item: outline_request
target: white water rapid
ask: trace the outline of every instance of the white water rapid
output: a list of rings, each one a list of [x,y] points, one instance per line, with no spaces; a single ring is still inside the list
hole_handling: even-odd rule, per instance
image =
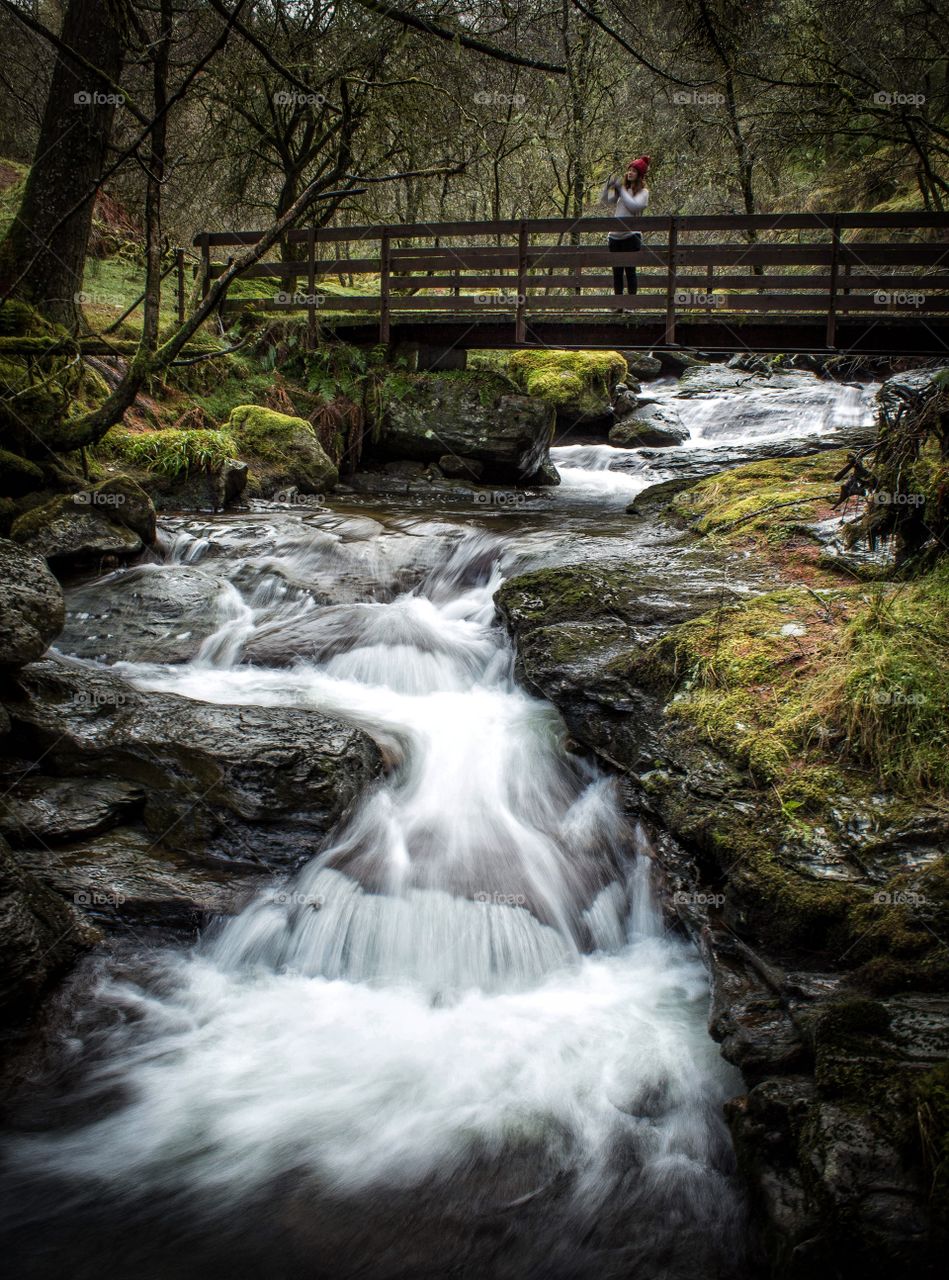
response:
[[[105,1011],[84,1043],[74,1042],[82,1083],[62,1124],[15,1138],[14,1161],[41,1188],[16,1206],[32,1251],[60,1212],[74,1276],[205,1277],[406,1280],[414,1276],[554,1280],[743,1276],[743,1220],[721,1108],[744,1087],[707,1035],[707,978],[693,946],[665,928],[651,884],[648,840],[623,817],[616,781],[569,751],[559,714],[515,683],[513,647],[497,620],[492,596],[511,567],[626,553],[633,523],[618,514],[606,532],[582,511],[616,507],[667,472],[654,455],[597,444],[567,444],[553,451],[564,482],[549,508],[500,534],[483,513],[436,521],[409,514],[311,516],[299,511],[177,522],[168,562],[215,574],[219,627],[189,663],[118,663],[131,685],[216,703],[307,708],[359,725],[381,746],[388,770],[323,845],[303,848],[296,876],[269,883],[240,915],[216,926],[191,951],[145,944],[133,961],[106,967],[88,1002]],[[778,402],[769,433],[708,400],[675,401],[695,438],[676,453],[751,436],[775,440],[821,428],[826,412],[865,413],[863,393],[813,391],[812,416]],[[701,573],[664,546],[652,554],[654,574]],[[38,1263],[22,1275],[62,1274]]]

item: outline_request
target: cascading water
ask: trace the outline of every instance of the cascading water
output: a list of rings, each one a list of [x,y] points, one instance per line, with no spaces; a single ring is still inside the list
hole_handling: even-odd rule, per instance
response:
[[[281,1274],[412,1274],[377,1257],[361,1263],[353,1240],[371,1236],[377,1196],[432,1206],[463,1185],[474,1239],[461,1249],[473,1274],[577,1276],[685,1275],[702,1259],[710,1274],[730,1274],[739,1217],[720,1105],[741,1086],[706,1035],[706,977],[692,948],[664,930],[652,898],[642,841],[623,819],[613,781],[566,751],[557,713],[515,685],[512,647],[494,619],[493,594],[501,580],[498,542],[482,532],[436,539],[436,562],[410,591],[322,606],[290,587],[308,566],[379,584],[379,550],[297,528],[261,562],[233,553],[233,532],[207,528],[203,550],[179,538],[192,563],[211,551],[243,587],[221,601],[221,628],[185,666],[121,664],[124,677],[137,686],[220,702],[317,707],[365,726],[383,745],[392,769],[293,881],[268,890],[189,953],[152,956],[145,979],[108,978],[98,996],[117,1020],[98,1036],[97,1064],[86,1070],[84,1125],[17,1141],[16,1160],[74,1202],[77,1216],[115,1203],[133,1224],[144,1203],[162,1204],[163,1221],[189,1221],[199,1238],[215,1222],[238,1223],[249,1205],[273,1204],[288,1176],[303,1204],[361,1205],[364,1227],[335,1248],[333,1265],[314,1273],[311,1253]],[[503,1265],[483,1258],[477,1223],[497,1213],[534,1215],[535,1224]],[[264,1275],[245,1245],[223,1253],[230,1274]],[[439,1275],[437,1248],[426,1273]]]
[[[558,1280],[743,1276],[743,1222],[721,1104],[743,1088],[706,1033],[707,980],[693,948],[665,929],[651,889],[648,842],[624,820],[614,780],[568,750],[559,715],[515,683],[512,646],[495,619],[493,596],[505,574],[554,562],[636,557],[647,591],[708,590],[708,563],[610,510],[667,473],[654,453],[570,443],[552,451],[564,481],[549,501],[570,520],[502,513],[503,540],[483,511],[473,518],[280,513],[180,522],[166,547],[166,564],[208,570],[219,625],[187,664],[117,663],[133,686],[235,705],[312,707],[362,726],[380,746],[389,770],[326,842],[301,852],[297,877],[261,892],[240,915],[211,929],[192,952],[148,947],[105,966],[90,1021],[61,1052],[80,1080],[63,1086],[63,1119],[16,1138],[7,1252],[23,1277],[71,1276],[206,1277],[392,1280],[423,1275]],[[787,387],[684,398],[664,382],[651,390],[674,404],[693,434],[678,456],[723,443],[773,442],[868,418],[870,391],[833,387],[802,374]],[[103,594],[121,586],[121,573],[100,583]]]

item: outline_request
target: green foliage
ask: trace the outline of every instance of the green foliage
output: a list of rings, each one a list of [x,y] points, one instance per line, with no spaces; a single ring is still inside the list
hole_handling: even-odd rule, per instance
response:
[[[217,470],[227,458],[235,456],[238,447],[233,436],[228,430],[180,430],[171,428],[154,431],[135,432],[114,426],[97,446],[101,453],[168,477],[174,477],[196,468]]]

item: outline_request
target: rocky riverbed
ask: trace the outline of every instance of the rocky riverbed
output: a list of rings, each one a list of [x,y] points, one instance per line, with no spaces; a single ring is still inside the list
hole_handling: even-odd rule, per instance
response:
[[[465,442],[430,445],[431,462],[396,453],[323,502],[257,502],[247,511],[166,518],[140,563],[89,579],[74,560],[65,592],[23,542],[0,545],[11,569],[4,661],[4,897],[8,1011],[17,1021],[9,1077],[29,1077],[41,1100],[68,1085],[138,1097],[137,1107],[107,1106],[104,1130],[68,1135],[35,1104],[14,1120],[22,1178],[10,1190],[31,1232],[41,1223],[53,1259],[87,1248],[85,1276],[106,1261],[90,1240],[122,1181],[134,1175],[195,1247],[182,1275],[221,1265],[248,1276],[271,1245],[287,1248],[292,1276],[312,1266],[314,1242],[303,1211],[315,1202],[346,1274],[390,1275],[450,1264],[500,1276],[497,1239],[524,1276],[680,1275],[935,1275],[940,1226],[932,1199],[934,1107],[949,1042],[942,873],[948,811],[808,758],[800,777],[785,777],[751,715],[808,647],[831,646],[863,589],[828,563],[835,451],[869,438],[876,387],[718,367],[611,389],[613,427],[583,405],[577,421],[534,414],[496,446],[509,469],[450,475]],[[749,482],[801,494],[801,508],[748,525],[749,537],[696,536],[697,516],[715,526],[718,473],[758,466]],[[690,697],[695,671],[725,650],[744,660],[752,641],[768,654],[728,707]],[[292,1168],[303,1178],[282,1219],[250,1244],[240,1220],[250,1198],[264,1212]],[[176,1200],[176,1188],[222,1207],[224,1229],[217,1247]],[[301,999],[316,1027],[329,1008],[345,1053],[295,1030]],[[51,1199],[89,1178],[100,1209],[55,1212]],[[268,1069],[294,1073],[284,1113],[266,1118]],[[413,1224],[400,1242],[372,1204],[380,1185]],[[387,1028],[398,1054],[355,1043],[367,1019]],[[645,444],[637,418],[675,430],[679,443]],[[448,1061],[466,1088],[448,1096],[428,1071]],[[163,1273],[155,1231],[139,1203],[132,1210]],[[251,1176],[249,1150],[291,1151]],[[186,1026],[205,1027],[224,1054],[209,1058]],[[641,1062],[631,1027],[662,1031]],[[103,1032],[124,1006],[141,1032]],[[260,1059],[252,1020],[264,1019],[274,1047]],[[387,1124],[403,1109],[416,1127],[398,1137]],[[232,1168],[206,1164],[206,1142],[226,1153]],[[529,1063],[544,1061],[543,1083],[524,1088]],[[319,1153],[299,1146],[301,1127],[321,1135]],[[405,981],[428,994],[419,1005],[400,992]],[[407,409],[397,427],[408,436],[419,427]],[[70,970],[59,998],[36,1004]],[[362,1112],[341,1092],[355,1082]],[[728,498],[744,500],[740,470]]]

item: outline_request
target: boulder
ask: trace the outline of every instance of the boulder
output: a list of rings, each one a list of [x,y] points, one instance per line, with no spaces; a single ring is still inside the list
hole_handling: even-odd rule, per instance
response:
[[[704,366],[708,363],[682,351],[658,349],[652,353],[659,362],[664,376],[681,377],[687,370]]]
[[[649,381],[660,377],[663,373],[663,366],[661,361],[651,354],[642,351],[624,350],[620,352],[626,362],[629,373],[635,378],[642,381]]]
[[[67,590],[65,623],[56,648],[72,656],[111,663],[119,661],[175,663],[193,659],[203,643],[223,622],[222,604],[233,591],[226,579],[190,565],[141,565],[108,579]]]
[[[67,970],[81,952],[99,938],[98,930],[78,911],[64,902],[16,860],[5,841],[0,837],[0,1020],[7,1022],[27,1016],[51,982]]]
[[[675,411],[667,407],[652,403],[644,405],[617,422],[609,432],[609,442],[616,446],[626,448],[651,447],[666,447],[680,444],[689,438],[689,432]]]
[[[304,419],[280,413],[262,406],[244,405],[233,408],[225,428],[236,442],[241,458],[249,464],[247,490],[251,497],[269,497],[279,490],[295,485],[299,493],[321,495],[330,492],[338,481],[338,469],[322,446],[312,425]]]
[[[140,786],[120,780],[98,780],[40,777],[31,775],[11,787],[0,800],[0,831],[16,846],[41,845],[93,836],[117,825],[128,814],[142,808],[146,794]]]
[[[62,590],[43,558],[6,539],[0,539],[0,668],[21,666],[40,657],[60,631],[64,620],[64,604]]]
[[[236,914],[265,879],[260,871],[238,871],[220,860],[177,852],[158,845],[152,835],[138,829],[121,827],[80,843],[21,850],[16,857],[24,868],[69,903],[91,917],[97,925],[110,932],[134,932],[138,926],[156,926],[192,932],[208,923],[214,916]]]
[[[144,789],[142,817],[145,827],[164,847],[190,852],[211,853],[258,864],[266,860],[287,866],[309,858],[319,843],[381,769],[380,751],[363,732],[314,711],[291,708],[208,704],[171,694],[138,692],[112,673],[50,658],[25,669],[20,677],[21,699],[6,704],[15,728],[49,774],[126,781]]]
[[[594,434],[605,433],[613,423],[614,415],[612,401],[617,388],[628,376],[626,362],[618,352],[544,349],[519,350],[510,360],[510,371],[517,384],[526,394],[538,397],[555,408],[557,431],[561,434],[578,430]]]
[[[140,535],[113,516],[114,507],[89,504],[87,491],[77,494],[60,496],[19,516],[11,528],[11,539],[36,554],[44,556],[59,571],[97,566],[105,558],[127,559],[141,552],[144,545]]]
[[[507,379],[488,370],[451,373],[426,373],[400,376],[397,388],[390,388],[377,444],[371,450],[379,458],[434,462],[448,455],[480,464],[485,483],[529,485],[552,483],[546,470],[555,419],[554,409],[536,397],[518,394]]]

